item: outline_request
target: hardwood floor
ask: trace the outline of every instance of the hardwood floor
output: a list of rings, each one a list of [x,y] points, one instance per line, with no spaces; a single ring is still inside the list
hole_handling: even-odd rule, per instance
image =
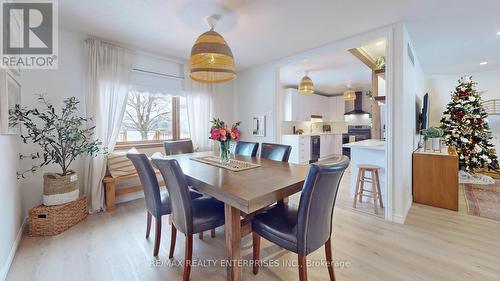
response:
[[[437,280],[441,281],[500,280],[500,222],[467,215],[465,211],[456,212],[415,204],[411,209],[405,225],[387,223],[378,217],[351,210],[352,202],[348,197],[348,177],[344,177],[339,200],[334,216],[334,234],[332,239],[333,259],[338,262],[347,262],[348,267],[335,267],[337,280]],[[91,215],[86,220],[58,236],[42,238],[24,237],[6,280],[48,280],[182,280],[183,267],[167,266],[155,266],[152,252],[154,239],[145,240],[146,213],[142,199],[127,203],[119,204],[114,212]],[[218,228],[216,238],[194,239],[193,258],[196,262],[225,259],[225,245],[223,228]],[[243,269],[244,280],[299,280],[297,267],[261,267],[257,276],[252,275],[252,264]],[[281,264],[288,262],[296,266],[296,255],[261,239],[261,260],[276,260]],[[226,269],[219,266],[192,266],[190,280],[217,281],[226,280]],[[158,260],[167,264],[171,228],[165,216],[163,223],[162,240]],[[328,270],[325,265],[318,267],[308,267],[309,280],[329,280]],[[252,260],[252,236],[248,235],[242,241],[242,252],[245,260]],[[180,262],[183,258],[185,237],[178,232],[175,261]],[[324,261],[324,247],[307,257],[310,261]],[[290,201],[298,203],[298,196],[293,196]]]

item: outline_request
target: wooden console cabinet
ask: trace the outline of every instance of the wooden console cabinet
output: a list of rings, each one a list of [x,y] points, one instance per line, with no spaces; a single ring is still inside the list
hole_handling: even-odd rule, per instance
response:
[[[417,203],[458,211],[458,169],[459,167],[457,155],[450,155],[447,153],[435,153],[419,151],[418,150],[413,153],[413,201]]]

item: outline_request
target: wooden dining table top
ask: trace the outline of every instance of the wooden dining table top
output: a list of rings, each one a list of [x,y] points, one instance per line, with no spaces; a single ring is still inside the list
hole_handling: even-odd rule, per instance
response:
[[[260,165],[259,167],[241,171],[233,171],[194,160],[191,158],[209,156],[218,156],[215,152],[210,151],[208,152],[202,152],[165,156],[168,159],[176,159],[180,165],[186,177],[187,182],[196,189],[248,214],[266,207],[301,190],[308,171],[308,166],[257,158],[238,156],[234,156],[234,159],[242,161],[254,163]]]

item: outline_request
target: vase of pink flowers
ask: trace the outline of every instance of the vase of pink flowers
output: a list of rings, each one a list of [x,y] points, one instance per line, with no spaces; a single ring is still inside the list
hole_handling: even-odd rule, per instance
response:
[[[230,148],[230,141],[238,141],[240,137],[240,132],[238,128],[241,122],[237,122],[233,124],[230,128],[225,125],[225,123],[218,118],[214,118],[211,122],[212,126],[210,130],[210,139],[218,141],[220,146],[220,159],[221,163],[225,163],[229,162]]]

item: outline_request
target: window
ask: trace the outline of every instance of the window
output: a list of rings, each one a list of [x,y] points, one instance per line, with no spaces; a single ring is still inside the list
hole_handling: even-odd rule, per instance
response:
[[[126,108],[119,135],[117,145],[157,143],[167,140],[189,139],[190,138],[187,111],[186,98],[181,96],[158,91],[140,90],[134,89],[129,92]]]

